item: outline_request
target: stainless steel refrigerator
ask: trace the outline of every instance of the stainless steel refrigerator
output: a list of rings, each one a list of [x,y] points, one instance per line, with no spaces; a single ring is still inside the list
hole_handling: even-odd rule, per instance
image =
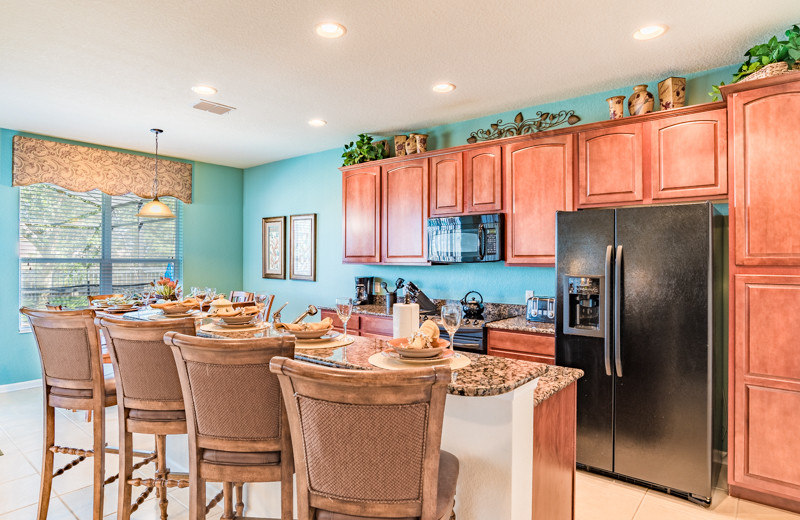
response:
[[[556,364],[583,369],[586,375],[578,381],[577,434],[577,463],[591,470],[617,475],[701,503],[709,503],[718,469],[713,461],[714,445],[722,446],[721,382],[716,380],[721,375],[723,288],[714,282],[714,269],[724,266],[722,240],[726,217],[716,216],[713,205],[706,203],[557,212],[557,273]]]

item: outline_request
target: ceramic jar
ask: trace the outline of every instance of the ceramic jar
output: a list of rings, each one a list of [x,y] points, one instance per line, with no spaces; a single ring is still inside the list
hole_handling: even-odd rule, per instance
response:
[[[651,93],[647,91],[647,85],[638,85],[634,87],[634,93],[628,98],[628,107],[630,116],[645,114],[652,112],[654,104],[654,97]]]
[[[375,143],[375,145],[379,148],[383,148],[385,152],[385,157],[388,157],[387,158],[391,156],[390,151],[390,146],[388,140],[382,140]]]
[[[428,134],[413,134],[415,138],[416,144],[416,151],[419,153],[423,153],[427,151],[427,142]]]
[[[406,155],[406,143],[408,139],[406,135],[394,135],[395,156],[397,157]]]
[[[658,92],[661,111],[685,106],[686,84],[686,79],[679,77],[670,77],[658,83]]]
[[[416,134],[411,133],[413,134],[409,134],[408,138],[405,142],[405,155],[409,155],[417,153],[417,147]]]
[[[609,110],[610,120],[620,119],[624,117],[624,104],[626,97],[624,96],[614,96],[606,99],[609,105]]]

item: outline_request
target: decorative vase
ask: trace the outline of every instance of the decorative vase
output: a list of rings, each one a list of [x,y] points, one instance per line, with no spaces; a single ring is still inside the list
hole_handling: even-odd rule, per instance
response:
[[[630,116],[645,114],[652,112],[654,104],[654,97],[651,93],[647,91],[647,85],[638,85],[634,87],[634,93],[628,98],[628,107]]]
[[[417,153],[417,147],[416,134],[408,134],[408,138],[405,142],[405,155],[409,155]]]
[[[406,135],[395,135],[394,138],[395,152],[395,156],[402,156],[406,155],[406,150],[405,146],[408,139]]]
[[[412,134],[415,136],[416,144],[416,151],[419,153],[423,153],[427,151],[427,142],[428,134]]]
[[[382,140],[375,143],[375,145],[379,148],[383,148],[385,151],[385,157],[390,157],[390,148],[388,140]]]
[[[686,82],[686,78],[676,77],[670,77],[658,83],[658,91],[660,107],[662,111],[685,106]]]
[[[609,105],[609,119],[613,120],[615,119],[619,119],[624,117],[624,104],[626,97],[624,96],[614,96],[606,99]]]

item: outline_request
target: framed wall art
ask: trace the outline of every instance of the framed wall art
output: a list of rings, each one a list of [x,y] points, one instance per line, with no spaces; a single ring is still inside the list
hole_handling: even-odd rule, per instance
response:
[[[262,218],[262,278],[266,278],[285,279],[285,267],[286,263],[285,254],[285,234],[286,216]]]
[[[294,215],[290,216],[290,279],[315,281],[316,269],[316,214],[306,214],[304,215]]]

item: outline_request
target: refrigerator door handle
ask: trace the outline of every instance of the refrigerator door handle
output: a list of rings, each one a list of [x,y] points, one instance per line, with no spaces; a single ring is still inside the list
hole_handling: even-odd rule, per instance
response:
[[[613,249],[613,245],[608,245],[605,258],[605,277],[604,312],[604,362],[606,375],[612,376],[611,359],[611,311],[610,307],[611,295],[611,288],[610,284],[611,276],[611,269]]]
[[[623,245],[618,245],[615,259],[614,296],[614,353],[616,373],[619,378],[623,376],[621,360],[620,346],[621,312],[621,283],[622,273],[623,251]]]

